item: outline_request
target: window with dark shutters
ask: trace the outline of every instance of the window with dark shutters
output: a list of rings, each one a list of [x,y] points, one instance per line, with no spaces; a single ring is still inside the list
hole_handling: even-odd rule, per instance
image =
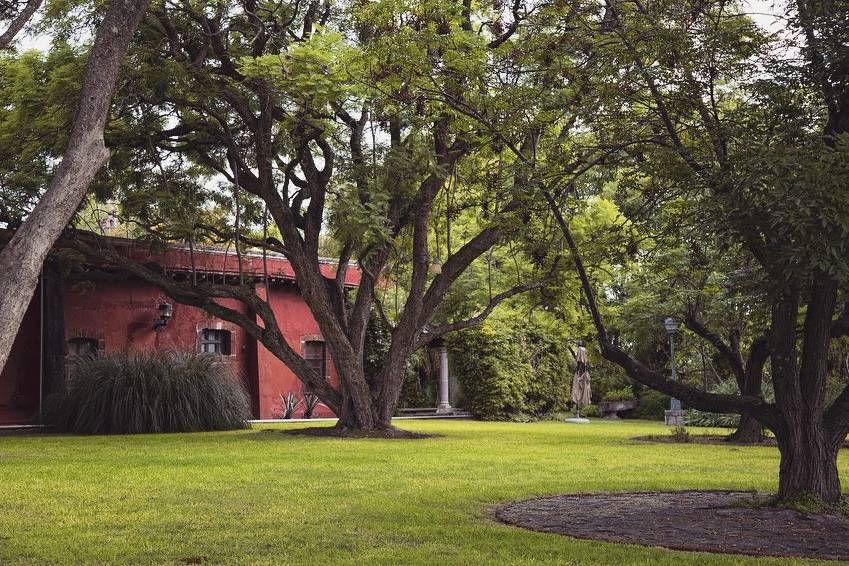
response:
[[[224,355],[231,355],[231,331],[220,329],[203,329],[200,334],[200,352],[205,353]]]
[[[76,337],[68,340],[67,347],[68,359],[72,361],[78,359],[89,356],[96,356],[98,351],[98,340],[92,338]]]
[[[323,341],[313,340],[304,342],[304,357],[306,364],[323,377],[326,377],[326,358],[325,345]]]

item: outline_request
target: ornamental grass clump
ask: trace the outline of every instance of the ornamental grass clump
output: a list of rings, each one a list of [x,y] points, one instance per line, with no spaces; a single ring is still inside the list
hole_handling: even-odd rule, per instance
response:
[[[247,429],[250,416],[249,400],[238,374],[214,355],[176,352],[147,352],[139,353],[121,352],[98,357],[86,357],[78,361],[64,391],[54,396],[48,404],[45,420],[58,430],[84,434],[120,434]]]

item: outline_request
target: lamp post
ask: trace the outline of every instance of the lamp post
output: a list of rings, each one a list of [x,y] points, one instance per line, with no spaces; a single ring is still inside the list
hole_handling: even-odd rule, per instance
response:
[[[674,383],[677,379],[675,348],[675,338],[679,329],[677,322],[670,317],[665,319],[664,326],[668,334],[669,340],[671,367],[671,379]],[[670,401],[670,409],[665,412],[665,420],[667,425],[683,426],[685,414],[682,409],[680,400],[673,397]]]

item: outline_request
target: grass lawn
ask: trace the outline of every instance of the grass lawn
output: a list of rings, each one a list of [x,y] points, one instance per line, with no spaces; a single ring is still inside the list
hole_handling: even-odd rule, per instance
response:
[[[498,502],[564,492],[699,489],[776,489],[778,454],[775,448],[645,444],[628,440],[635,435],[664,434],[662,425],[644,422],[593,422],[589,426],[549,422],[525,424],[454,421],[403,421],[404,428],[443,436],[425,440],[345,440],[284,435],[271,425],[239,432],[98,437],[40,435],[0,436],[0,564],[85,563],[180,563],[205,560],[209,563],[273,564],[332,563],[423,564],[559,564],[616,563],[734,564],[758,562],[740,557],[679,552],[575,540],[556,535],[529,532],[495,523],[488,510]],[[849,479],[849,458],[844,453],[839,461],[842,476]]]

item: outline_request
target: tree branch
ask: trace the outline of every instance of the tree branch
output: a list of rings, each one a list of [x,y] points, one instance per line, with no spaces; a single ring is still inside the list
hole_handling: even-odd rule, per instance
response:
[[[437,339],[449,333],[481,324],[492,312],[497,306],[505,300],[522,293],[544,286],[545,281],[536,281],[529,283],[515,286],[507,290],[492,297],[486,306],[481,312],[474,316],[466,319],[435,327],[431,327],[427,334],[422,333],[415,346],[417,348],[424,346]]]
[[[742,387],[745,380],[745,369],[743,360],[739,349],[733,349],[721,339],[719,335],[705,327],[696,317],[694,313],[690,312],[686,314],[684,321],[685,326],[699,336],[706,340],[724,357],[731,367],[739,386]]]
[[[0,37],[0,50],[7,49],[21,29],[29,22],[44,0],[29,0],[25,6],[17,16],[13,18],[8,28]]]
[[[557,203],[549,192],[544,190],[544,195],[566,240],[582,285],[599,339],[602,356],[623,368],[631,378],[651,388],[675,397],[699,410],[726,412],[751,415],[767,426],[773,427],[778,424],[772,407],[759,398],[740,395],[722,395],[705,392],[677,381],[673,381],[646,366],[610,341],[597,304],[594,291],[576,243]]]

